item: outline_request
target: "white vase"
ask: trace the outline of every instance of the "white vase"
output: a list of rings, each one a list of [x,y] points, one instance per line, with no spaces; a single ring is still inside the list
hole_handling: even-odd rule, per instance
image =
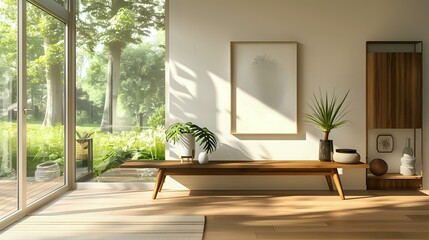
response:
[[[195,156],[195,138],[192,134],[188,133],[184,133],[180,138],[181,152],[181,157],[191,157],[193,160]]]
[[[402,153],[403,155],[407,154],[411,156],[414,156],[414,153],[412,148],[411,147],[411,140],[410,138],[406,138],[405,145],[404,150],[403,148],[403,153]]]
[[[410,138],[406,138],[405,145],[403,152],[402,158],[401,159],[400,174],[406,176],[411,176],[415,175],[416,171],[415,167],[416,159],[414,156],[414,152],[412,148],[411,147],[411,140]]]
[[[209,160],[207,152],[204,151],[200,153],[198,157],[198,162],[201,164],[207,164]]]
[[[407,154],[404,154],[401,159],[400,174],[406,176],[411,176],[415,175],[416,171],[415,168],[416,158]]]

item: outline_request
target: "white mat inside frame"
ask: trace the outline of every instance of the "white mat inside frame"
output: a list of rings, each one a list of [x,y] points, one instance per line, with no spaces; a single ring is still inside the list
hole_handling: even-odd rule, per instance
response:
[[[64,240],[72,240],[81,239],[94,240],[98,239],[107,240],[115,240],[119,239],[128,240],[140,239],[151,240],[182,240],[201,240],[203,236],[205,216],[138,216],[100,215],[99,217],[89,216],[39,216],[30,216],[13,225],[0,233],[0,239],[10,239],[55,240],[59,239]]]

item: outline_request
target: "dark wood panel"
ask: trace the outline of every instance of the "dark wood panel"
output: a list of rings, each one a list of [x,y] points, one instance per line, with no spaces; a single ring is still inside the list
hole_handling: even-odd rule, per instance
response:
[[[368,174],[367,177],[369,179],[396,179],[407,180],[411,180],[422,179],[422,177],[421,175],[407,176],[402,175],[399,173],[388,173],[381,176],[376,176],[372,174]]]
[[[370,190],[392,190],[399,189],[397,190],[404,189],[421,189],[422,187],[422,179],[367,179],[367,189]]]
[[[387,52],[385,53],[367,53],[367,122],[368,128],[422,128],[422,53],[397,53]]]

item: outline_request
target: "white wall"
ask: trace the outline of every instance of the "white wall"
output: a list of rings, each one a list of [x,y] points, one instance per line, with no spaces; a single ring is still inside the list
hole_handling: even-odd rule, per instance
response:
[[[168,22],[169,83],[167,103],[167,123],[178,121],[192,121],[213,130],[219,137],[221,145],[210,157],[214,159],[294,159],[298,160],[317,159],[318,141],[322,136],[321,131],[303,122],[301,113],[310,112],[307,103],[314,91],[335,89],[338,94],[343,94],[350,89],[350,112],[347,118],[351,120],[351,124],[330,133],[336,148],[354,148],[365,157],[365,45],[366,41],[389,40],[423,40],[425,45],[429,44],[429,30],[426,26],[429,22],[429,1],[421,0],[274,0],[170,0]],[[300,115],[299,134],[286,137],[252,137],[240,138],[230,135],[230,41],[299,41],[298,58],[298,111]],[[239,177],[185,177],[175,178],[184,188],[197,189],[327,189],[324,177],[279,177],[275,176],[253,177]],[[365,189],[365,170],[345,170],[342,179],[345,189]],[[177,149],[170,145],[166,158],[177,158]],[[429,130],[429,114],[426,109],[424,113],[425,128]],[[424,74],[424,89],[428,89],[428,74],[425,67]],[[424,52],[424,63],[429,62],[429,51]],[[429,106],[429,98],[424,95],[424,106]],[[424,173],[429,177],[429,162]]]

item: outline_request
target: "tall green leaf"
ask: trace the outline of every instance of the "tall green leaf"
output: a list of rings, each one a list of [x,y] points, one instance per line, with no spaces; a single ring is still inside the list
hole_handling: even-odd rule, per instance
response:
[[[338,101],[334,90],[333,95],[329,97],[328,93],[323,94],[320,88],[318,97],[314,92],[313,97],[309,106],[313,113],[306,113],[305,116],[308,122],[313,124],[324,132],[326,140],[328,139],[329,133],[331,130],[342,126],[348,122],[348,120],[342,120],[348,112],[347,109],[349,105],[344,105],[350,90],[345,94],[341,101]]]

